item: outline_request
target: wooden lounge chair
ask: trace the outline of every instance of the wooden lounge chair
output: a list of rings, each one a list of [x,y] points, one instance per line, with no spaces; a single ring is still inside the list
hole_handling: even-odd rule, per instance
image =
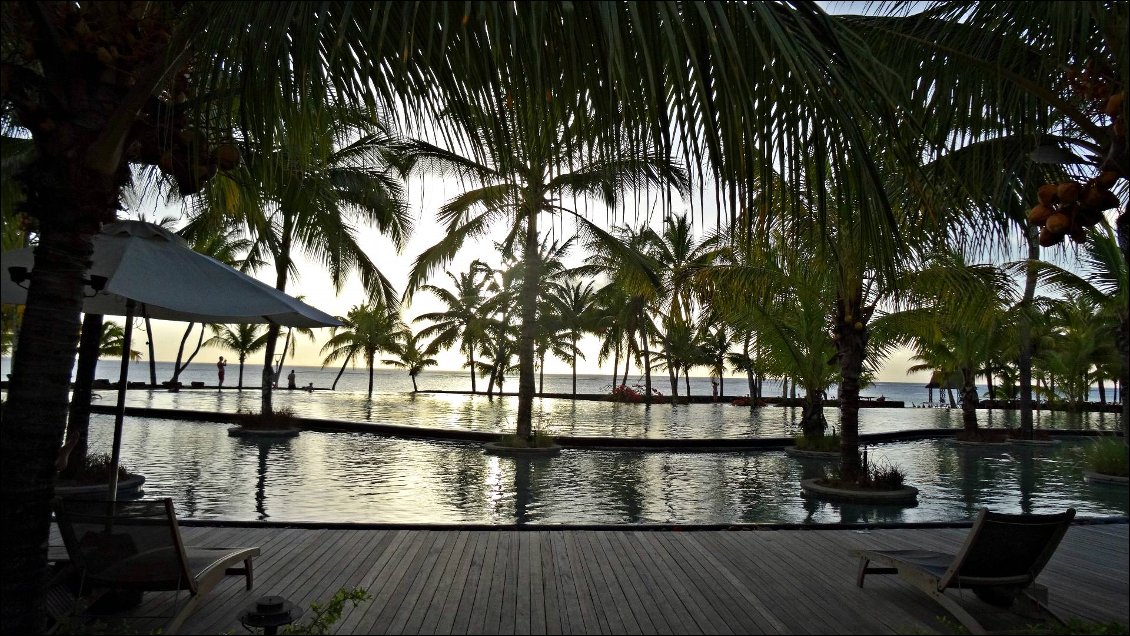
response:
[[[945,592],[951,589],[969,589],[984,602],[1001,607],[1009,607],[1019,600],[1030,608],[1040,611],[1062,623],[1047,607],[1047,589],[1035,584],[1036,577],[1048,562],[1068,529],[1075,514],[1073,507],[1062,514],[1040,515],[1010,515],[981,510],[963,544],[955,555],[923,550],[900,550],[890,551],[856,550],[860,559],[857,583],[862,588],[866,574],[897,574],[923,591],[938,602],[974,634],[987,633],[984,627],[960,604]]]
[[[107,590],[158,591],[175,591],[171,620],[164,628],[164,633],[175,633],[205,595],[226,575],[245,575],[247,591],[253,587],[252,559],[261,553],[258,547],[208,548],[184,546],[170,498],[161,500],[106,501],[56,500],[55,505],[56,520],[65,545],[80,578],[79,597]],[[188,600],[181,605],[181,591],[188,591]]]

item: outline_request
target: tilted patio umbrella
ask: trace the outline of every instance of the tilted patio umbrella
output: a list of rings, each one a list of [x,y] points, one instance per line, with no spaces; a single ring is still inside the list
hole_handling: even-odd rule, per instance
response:
[[[337,319],[227,265],[190,249],[181,237],[156,225],[138,221],[122,221],[107,225],[93,238],[94,250],[88,276],[96,292],[84,301],[83,311],[90,314],[119,315],[126,317],[112,456],[110,499],[116,499],[117,479],[128,372],[128,355],[132,333],[132,320],[140,304],[150,318],[178,321],[210,323],[274,323],[284,326],[307,327],[341,326]],[[5,252],[1,256],[9,275],[0,277],[0,303],[20,305],[26,303],[26,289],[19,285],[27,279],[34,262],[33,247]]]

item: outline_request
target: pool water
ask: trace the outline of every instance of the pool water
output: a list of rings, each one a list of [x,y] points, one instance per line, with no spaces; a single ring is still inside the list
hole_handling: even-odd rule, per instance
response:
[[[390,438],[371,434],[304,431],[298,438],[267,442],[228,437],[222,424],[128,417],[124,427],[122,463],[146,477],[145,497],[172,497],[181,517],[204,519],[391,523],[581,524],[700,523],[907,522],[968,520],[984,505],[1001,512],[1051,512],[1075,506],[1080,517],[1126,516],[1130,511],[1128,488],[1084,482],[1079,449],[1090,441],[1072,437],[1053,447],[964,447],[943,439],[871,445],[870,460],[898,465],[921,492],[917,507],[843,505],[802,499],[799,480],[821,475],[831,462],[790,458],[780,451],[696,453],[566,449],[557,457],[531,459],[490,456],[473,443]],[[749,410],[717,405],[650,408],[652,422],[629,419],[643,407],[590,403],[595,410],[569,429],[568,433],[691,437],[773,435],[788,430],[799,416],[796,409],[765,408],[753,420]],[[932,413],[933,409],[865,410],[863,429],[874,431],[891,427],[958,426],[959,414]],[[451,421],[463,407],[475,414],[493,413],[501,401],[469,398],[454,402],[451,414],[428,416],[431,422]],[[112,416],[92,416],[91,452],[108,452],[112,436]],[[475,417],[455,419],[460,426],[476,427]],[[1097,417],[1086,421],[1093,426],[1115,426]],[[541,404],[542,413],[565,406]],[[662,412],[682,413],[663,419]]]

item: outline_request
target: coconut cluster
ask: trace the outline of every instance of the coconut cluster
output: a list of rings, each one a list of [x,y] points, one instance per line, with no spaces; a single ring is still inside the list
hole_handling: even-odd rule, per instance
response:
[[[1119,176],[1115,171],[1106,171],[1085,183],[1070,181],[1057,184],[1045,184],[1038,189],[1039,203],[1029,211],[1028,222],[1040,227],[1039,242],[1041,246],[1046,247],[1062,243],[1067,236],[1077,243],[1084,242],[1086,235],[1084,230],[1097,224],[1103,219],[1103,212],[1119,205],[1119,199],[1109,190]]]
[[[186,196],[197,193],[219,170],[228,171],[237,168],[241,162],[241,152],[235,142],[227,141],[213,145],[205,132],[193,126],[186,116],[184,92],[173,93],[177,96],[172,98],[167,90],[159,96],[151,97],[135,121],[131,131],[131,140],[126,154],[130,161],[155,166],[175,180],[181,195]]]

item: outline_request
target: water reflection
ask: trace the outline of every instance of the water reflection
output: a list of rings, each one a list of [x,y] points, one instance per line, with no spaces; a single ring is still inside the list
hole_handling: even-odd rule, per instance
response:
[[[731,523],[738,522],[945,521],[971,518],[982,505],[1004,512],[1047,512],[1076,506],[1080,516],[1127,515],[1130,505],[1126,489],[1084,483],[1078,451],[1083,441],[1067,441],[1055,447],[960,447],[942,439],[871,446],[872,461],[888,462],[903,469],[908,483],[921,489],[917,508],[843,505],[801,498],[799,480],[822,475],[825,462],[793,459],[780,452],[681,453],[567,449],[554,458],[514,458],[485,455],[479,445],[451,442],[394,439],[357,433],[303,432],[299,438],[265,443],[226,436],[226,426],[206,423],[127,418],[123,447],[124,463],[145,475],[147,497],[173,497],[181,516],[199,518],[421,523]],[[112,436],[112,416],[92,417],[92,451],[105,452]]]

